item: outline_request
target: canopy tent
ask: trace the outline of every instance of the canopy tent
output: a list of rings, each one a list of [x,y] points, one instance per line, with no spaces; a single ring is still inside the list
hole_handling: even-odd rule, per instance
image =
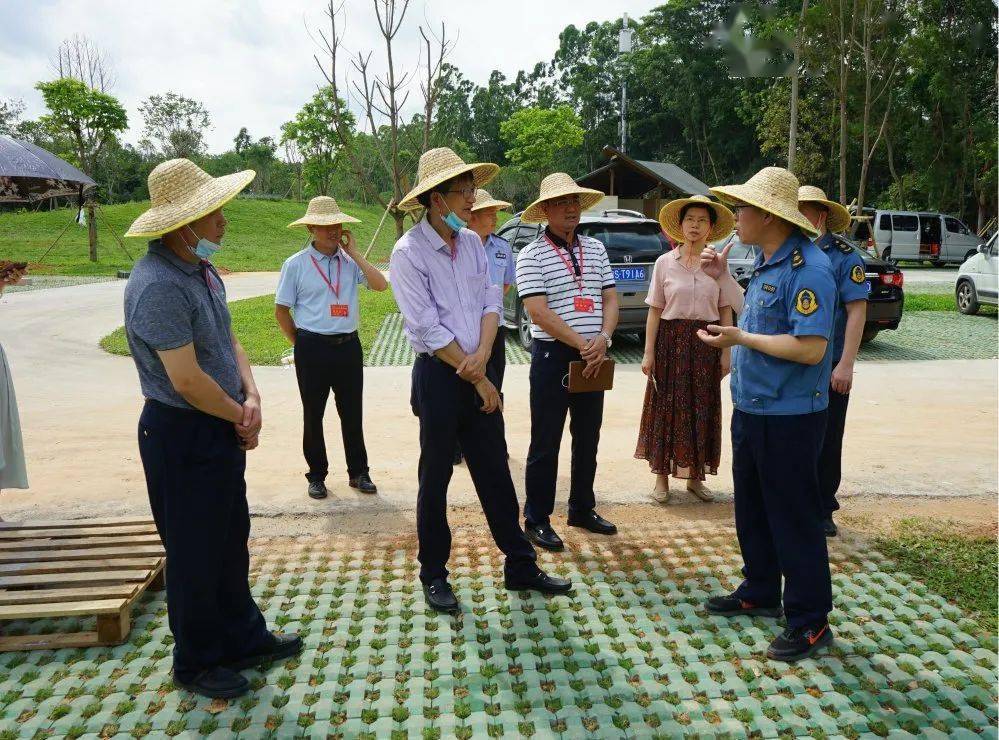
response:
[[[0,202],[11,202],[30,203],[56,196],[82,196],[84,192],[96,188],[96,182],[81,171],[53,154],[31,143],[0,135]]]

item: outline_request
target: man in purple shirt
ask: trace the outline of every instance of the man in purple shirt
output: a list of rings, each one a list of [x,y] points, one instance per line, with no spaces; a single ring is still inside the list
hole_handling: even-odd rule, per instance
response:
[[[419,544],[420,577],[427,603],[436,610],[453,614],[461,608],[447,579],[451,537],[446,516],[446,498],[456,443],[460,443],[493,538],[506,556],[504,578],[507,589],[565,593],[572,589],[569,581],[548,576],[536,565],[536,554],[519,525],[519,507],[507,461],[502,405],[488,361],[502,309],[502,289],[491,283],[486,255],[480,237],[466,228],[477,188],[494,177],[499,168],[493,164],[466,164],[447,147],[425,151],[418,164],[418,184],[399,204],[403,210],[426,209],[426,216],[398,240],[391,257],[390,280],[404,320],[406,334],[417,355],[412,373],[412,406],[420,421],[420,457],[418,471],[417,525]]]

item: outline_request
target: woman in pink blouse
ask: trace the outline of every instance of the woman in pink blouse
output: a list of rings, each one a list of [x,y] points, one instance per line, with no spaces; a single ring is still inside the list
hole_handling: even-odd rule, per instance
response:
[[[687,480],[687,489],[703,501],[711,501],[710,493],[704,484],[705,475],[717,473],[721,444],[721,378],[729,372],[729,349],[720,351],[698,340],[696,332],[710,324],[732,325],[734,316],[728,300],[721,295],[718,281],[701,271],[700,254],[706,243],[723,238],[733,231],[734,216],[726,207],[701,195],[669,202],[660,211],[659,220],[665,233],[680,244],[656,260],[646,303],[650,304],[642,369],[648,379],[635,458],[647,460],[657,480],[651,496],[659,503],[667,503],[670,497],[669,476]]]

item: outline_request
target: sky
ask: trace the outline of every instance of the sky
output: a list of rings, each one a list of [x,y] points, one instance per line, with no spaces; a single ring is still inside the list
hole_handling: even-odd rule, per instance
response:
[[[35,82],[55,78],[51,62],[61,41],[80,32],[111,55],[117,80],[112,92],[128,110],[130,128],[123,139],[134,144],[141,138],[142,121],[138,105],[150,95],[172,91],[202,101],[212,117],[212,127],[205,135],[210,153],[228,150],[242,125],[255,139],[267,135],[278,137],[281,124],[291,119],[324,81],[312,56],[319,51],[309,29],[328,28],[324,0],[0,0],[0,98],[18,98],[26,104],[25,118],[34,118],[46,112]],[[558,33],[567,25],[609,20],[627,12],[634,18],[644,15],[663,0],[504,0],[500,2],[441,0],[412,0],[394,47],[399,70],[416,68],[420,52],[419,24],[439,28],[442,20],[457,43],[449,59],[470,80],[482,85],[494,68],[512,78],[520,69],[530,70],[539,61],[550,61],[558,45]],[[350,52],[374,50],[371,67],[384,72],[384,44],[375,21],[372,0],[334,0],[345,14],[343,46]],[[415,83],[407,106],[409,114],[420,108],[421,92]]]

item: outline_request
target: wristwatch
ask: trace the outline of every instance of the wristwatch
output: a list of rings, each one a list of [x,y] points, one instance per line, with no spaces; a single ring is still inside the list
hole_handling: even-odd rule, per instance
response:
[[[612,339],[610,335],[603,331],[598,334],[605,338],[606,344],[607,349],[610,349],[612,345]]]

